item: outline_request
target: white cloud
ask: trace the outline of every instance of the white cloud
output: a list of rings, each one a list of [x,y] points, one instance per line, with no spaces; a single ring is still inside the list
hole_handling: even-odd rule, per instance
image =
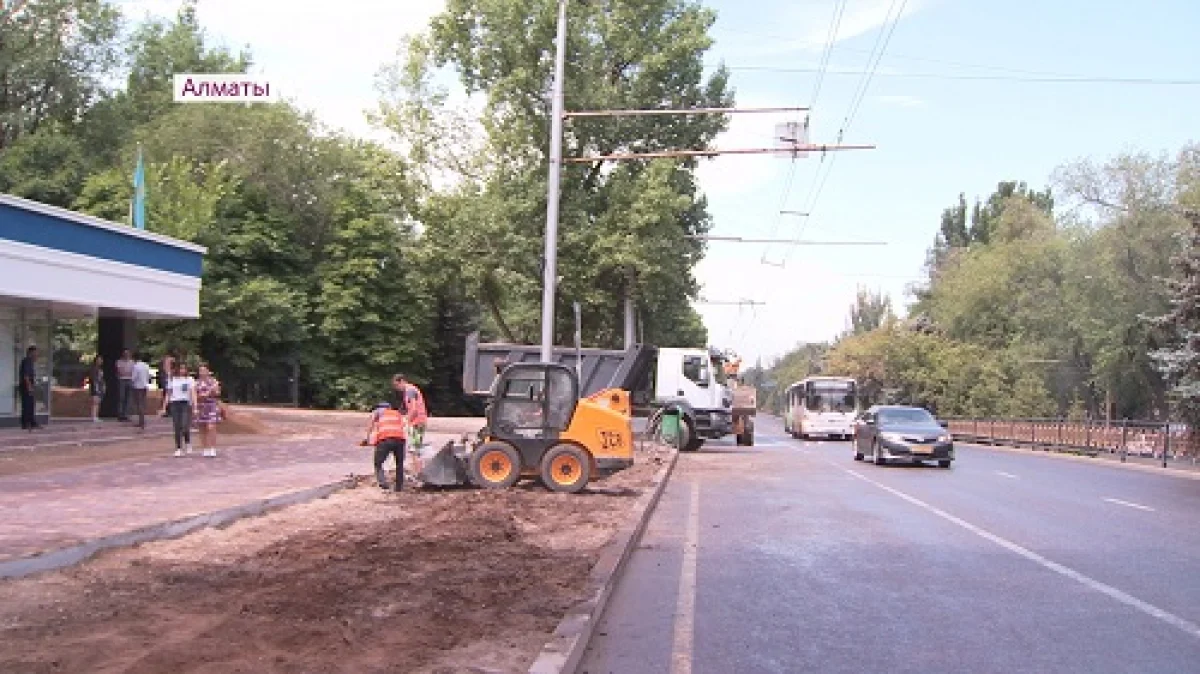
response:
[[[924,107],[928,104],[924,100],[918,97],[909,95],[877,95],[872,98],[882,103],[899,107],[910,108]]]
[[[256,64],[252,71],[275,82],[284,96],[317,113],[325,124],[364,136],[376,137],[362,111],[375,106],[374,78],[380,67],[393,60],[402,37],[422,31],[434,15],[443,9],[446,0],[354,0],[335,4],[296,2],[292,0],[205,0],[197,4],[198,19],[212,41],[236,49],[249,45]],[[148,16],[173,17],[180,4],[177,0],[128,0],[119,3],[129,18],[136,21]]]
[[[730,30],[742,34],[749,51],[759,56],[775,56],[799,52],[822,53],[829,39],[835,12],[839,3],[831,0],[827,2],[814,2],[794,3],[776,18],[774,25],[795,27],[796,37],[783,37],[778,28],[774,30],[774,34],[766,35],[758,31]],[[895,19],[897,7],[894,0],[848,0],[833,42],[839,44],[872,32]],[[908,0],[901,13],[901,19],[906,18],[929,5],[932,0]],[[770,38],[765,42],[751,39],[756,36]]]

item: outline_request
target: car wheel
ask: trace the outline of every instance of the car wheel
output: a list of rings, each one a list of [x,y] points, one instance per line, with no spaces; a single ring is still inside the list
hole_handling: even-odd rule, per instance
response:
[[[873,463],[876,465],[881,466],[885,465],[885,461],[882,457],[880,445],[877,439],[873,444]]]
[[[947,469],[951,467],[952,460],[939,460],[938,465],[940,468]]]

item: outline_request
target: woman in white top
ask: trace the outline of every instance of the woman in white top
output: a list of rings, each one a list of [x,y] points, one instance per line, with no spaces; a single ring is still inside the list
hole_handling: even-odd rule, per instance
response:
[[[196,405],[196,380],[189,374],[187,365],[183,363],[178,363],[168,383],[167,394],[167,408],[173,423],[176,448],[175,457],[182,457],[186,453],[191,454],[190,432],[193,412]]]

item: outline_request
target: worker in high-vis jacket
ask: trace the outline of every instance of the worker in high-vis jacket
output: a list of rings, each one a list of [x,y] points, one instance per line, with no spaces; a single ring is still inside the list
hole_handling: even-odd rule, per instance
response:
[[[394,488],[397,492],[402,491],[405,475],[404,465],[407,431],[407,421],[404,414],[393,408],[391,404],[383,402],[378,404],[372,412],[367,439],[363,441],[363,445],[374,446],[374,460],[375,474],[379,487],[385,490],[389,489],[384,468],[389,456],[394,457],[396,472]]]

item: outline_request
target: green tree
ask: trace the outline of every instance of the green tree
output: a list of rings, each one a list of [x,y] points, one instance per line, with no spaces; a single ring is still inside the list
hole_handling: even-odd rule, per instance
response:
[[[100,0],[40,0],[24,3],[0,10],[0,153],[21,136],[34,133],[48,124],[72,125],[104,92],[103,80],[118,63],[117,38],[120,14],[111,3]]]
[[[10,144],[0,156],[0,191],[56,206],[69,208],[82,187],[87,175],[87,166],[79,143],[72,137],[43,126],[36,132],[22,136]]]
[[[1171,393],[1176,397],[1178,412],[1182,421],[1192,429],[1190,436],[1190,450],[1195,455],[1200,448],[1200,211],[1188,210],[1186,214],[1192,230],[1183,240],[1182,249],[1172,257],[1176,275],[1165,280],[1171,296],[1171,309],[1166,313],[1151,320],[1152,324],[1166,335],[1168,347],[1151,352],[1151,356],[1172,386]]]
[[[892,315],[891,299],[880,292],[872,292],[861,287],[857,293],[855,303],[850,307],[848,335],[856,335],[871,331],[881,327]]]
[[[418,216],[428,240],[454,242],[453,249],[432,250],[468,280],[467,295],[484,307],[485,328],[509,340],[532,342],[540,333],[541,261],[546,202],[546,156],[550,109],[546,98],[556,13],[554,2],[452,0],[433,22],[429,37],[409,44],[403,63],[386,70],[381,81],[383,97],[379,119],[397,134],[413,157],[433,158],[438,168],[451,171],[460,184],[431,199]],[[622,304],[626,295],[636,298],[647,341],[674,346],[705,342],[702,325],[686,300],[698,294],[692,269],[703,253],[703,245],[691,236],[710,228],[706,203],[695,182],[696,161],[618,163],[597,161],[564,168],[560,221],[556,341],[565,344],[573,332],[572,301],[582,303],[585,341],[602,346],[618,346],[622,333]],[[608,109],[729,106],[732,100],[723,68],[706,79],[702,60],[712,43],[707,33],[714,19],[712,12],[682,0],[624,1],[572,7],[568,44],[567,103],[568,109]],[[575,120],[564,137],[566,156],[706,147],[727,122],[712,115]],[[431,68],[452,65],[467,92],[481,94],[486,103],[474,136],[460,114],[446,108],[446,93],[432,85]],[[468,137],[479,151],[474,159],[437,139]]]

